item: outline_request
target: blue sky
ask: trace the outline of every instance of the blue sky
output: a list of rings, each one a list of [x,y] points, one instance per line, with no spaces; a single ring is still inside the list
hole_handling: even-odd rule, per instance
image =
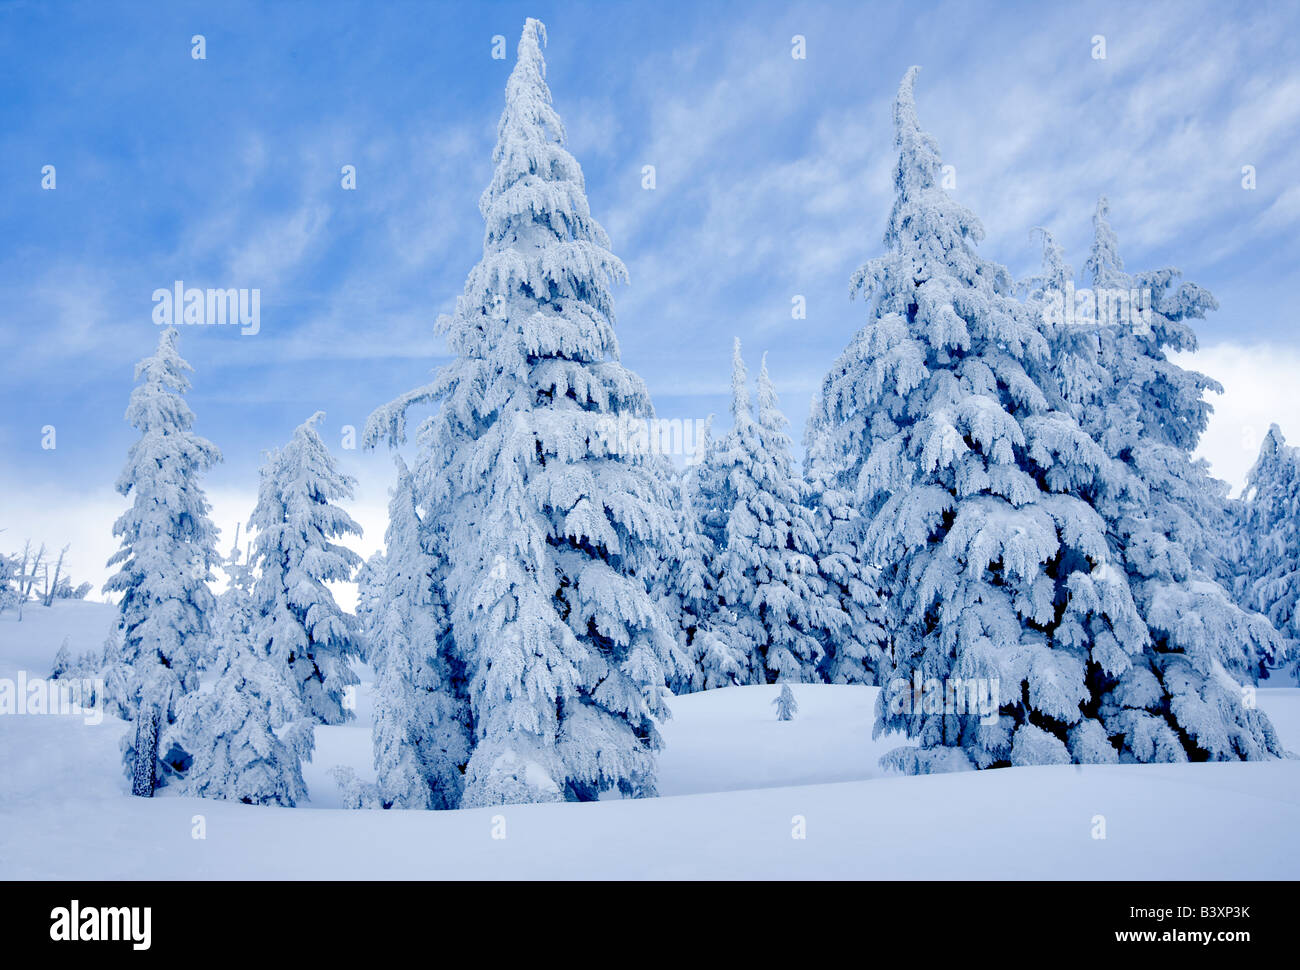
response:
[[[227,459],[207,480],[225,536],[251,509],[259,457],[317,409],[326,410],[325,439],[338,448],[341,429],[425,378],[444,350],[431,325],[452,303],[482,248],[477,198],[490,177],[490,153],[520,25],[530,15],[548,24],[548,81],[587,179],[589,200],[632,278],[616,295],[623,361],[647,379],[661,417],[726,416],[731,337],[740,335],[753,370],[765,350],[797,443],[813,388],[865,315],[847,296],[851,271],[880,250],[893,160],[890,103],[905,68],[920,63],[919,113],[957,173],[954,194],[984,220],[984,252],[1020,275],[1036,267],[1035,225],[1052,229],[1077,267],[1086,257],[1094,199],[1104,192],[1130,268],[1175,265],[1218,296],[1222,309],[1202,327],[1197,365],[1227,385],[1204,450],[1221,476],[1239,483],[1270,420],[1300,439],[1300,410],[1289,391],[1300,366],[1295,285],[1300,236],[1300,17],[1294,4],[673,3],[321,3],[0,3],[0,307],[0,549],[32,539],[73,543],[74,576],[102,581],[112,519],[124,503],[111,489],[134,432],[122,421],[134,363],[157,342],[150,294],[180,279],[193,286],[261,289],[261,333],[242,337],[235,328],[181,328],[181,351],[197,369],[190,404]],[[339,452],[362,483],[356,512],[369,531],[360,549],[379,546],[390,463],[383,454]],[[342,190],[340,168],[356,165],[357,190]],[[807,298],[807,320],[791,320],[792,296]],[[41,189],[42,166],[56,166],[57,189]],[[496,34],[507,37],[508,59],[490,57]],[[205,36],[206,60],[191,58],[192,35]],[[806,37],[806,60],[791,58],[793,35]],[[57,428],[57,448],[41,449],[43,426]],[[1255,166],[1257,188],[1242,188],[1242,165]],[[641,188],[645,164],[656,166],[656,189]],[[1106,59],[1094,59],[1094,35],[1105,36]]]

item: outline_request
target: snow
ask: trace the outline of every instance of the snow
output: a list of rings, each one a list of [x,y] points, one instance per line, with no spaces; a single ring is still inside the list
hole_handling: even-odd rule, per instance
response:
[[[0,677],[14,677],[19,669],[26,669],[30,676],[47,676],[52,669],[53,659],[66,636],[69,642],[69,651],[75,656],[90,649],[99,655],[119,615],[113,605],[89,601],[56,601],[48,608],[32,603],[26,605],[20,623],[12,609],[0,613]]]
[[[427,592],[449,608],[431,643],[398,651],[394,661],[417,663],[421,652],[458,675],[437,678],[444,717],[411,715],[411,694],[426,689],[385,663],[380,746],[400,758],[408,744],[385,744],[389,726],[406,717],[432,727],[415,761],[379,781],[389,799],[411,794],[409,780],[429,782],[454,805],[481,806],[557,800],[567,793],[587,801],[608,790],[651,794],[667,682],[684,674],[669,620],[650,597],[647,582],[674,530],[674,516],[658,456],[606,451],[608,420],[648,420],[654,416],[645,382],[619,362],[611,288],[628,276],[588,206],[580,164],[564,146],[564,130],[545,80],[545,27],[533,18],[525,22],[498,129],[493,178],[479,200],[485,228],[482,259],[471,269],[454,311],[437,323],[454,354],[428,386],[403,395],[370,415],[362,443],[402,443],[408,407],[437,401],[437,410],[421,427],[410,498],[419,512],[418,545],[434,561]],[[397,608],[393,633],[409,644],[411,637]],[[405,599],[385,590],[391,607]]]
[[[128,725],[112,717],[95,726],[73,717],[3,716],[0,724],[0,879],[232,878],[791,878],[1294,879],[1297,853],[1284,850],[1300,827],[1300,760],[1153,765],[1030,767],[912,777],[884,774],[878,756],[898,744],[897,737],[871,738],[876,687],[793,685],[800,710],[792,722],[777,722],[771,704],[778,686],[728,688],[673,698],[659,773],[660,798],[437,811],[344,811],[327,769],[345,763],[370,780],[371,672],[362,666],[355,722],[317,729],[315,759],[303,771],[313,799],[296,810],[174,796],[165,790],[152,800],[132,798],[120,767],[119,737]],[[0,677],[46,675],[65,636],[74,655],[102,644],[115,616],[112,606],[63,601],[48,609],[31,607],[20,625],[9,612],[0,616]],[[1260,688],[1258,698],[1290,750],[1300,749],[1300,688]],[[1106,839],[1093,839],[1098,814],[1105,817]],[[806,839],[792,838],[798,815],[806,826]],[[191,837],[201,815],[207,838]]]

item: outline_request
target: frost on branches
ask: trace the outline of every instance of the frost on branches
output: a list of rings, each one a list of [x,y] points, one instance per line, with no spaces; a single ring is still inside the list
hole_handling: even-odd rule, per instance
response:
[[[442,534],[448,569],[445,582],[455,654],[467,677],[474,745],[465,773],[464,806],[590,798],[609,788],[633,795],[654,793],[655,754],[661,743],[656,721],[668,716],[666,683],[679,664],[672,626],[648,591],[648,576],[675,525],[665,482],[644,456],[620,453],[601,432],[611,418],[650,418],[654,413],[644,383],[619,363],[610,286],[627,275],[589,209],[580,166],[564,146],[565,134],[545,80],[543,24],[529,19],[524,26],[493,153],[495,172],[479,203],[485,220],[483,257],[470,273],[453,315],[439,321],[455,357],[428,386],[414,390],[371,416],[365,442],[404,440],[406,410],[417,403],[440,402],[438,412],[423,426],[414,474],[417,501]]]
[[[319,724],[341,724],[353,715],[344,705],[345,689],[359,682],[348,663],[359,654],[360,640],[354,618],[340,610],[325,582],[350,580],[361,558],[334,539],[347,535],[361,535],[361,528],[334,501],[353,497],[354,480],[339,471],[315,427],[324,414],[319,411],[296,429],[290,443],[268,456],[261,473],[258,501],[249,525],[254,529],[253,564],[259,575],[253,589],[253,603],[258,615],[253,631],[258,650],[280,665],[309,717]]]
[[[837,361],[821,389],[827,461],[840,481],[854,483],[857,509],[867,523],[864,540],[886,593],[895,664],[879,698],[876,731],[901,730],[920,745],[891,752],[885,762],[912,772],[1017,764],[1115,760],[1101,724],[1089,711],[1088,670],[1097,665],[1123,669],[1144,632],[1121,571],[1106,540],[1105,523],[1088,502],[1112,471],[1106,457],[1070,416],[1052,406],[1049,344],[1034,314],[1016,298],[1006,270],[976,254],[983,231],[975,216],[941,191],[938,145],[917,123],[913,93],[915,67],[903,79],[895,107],[896,138],[900,153],[895,173],[896,197],[885,236],[886,254],[866,263],[852,283],[872,297],[870,320]],[[964,702],[970,684],[995,693],[999,709],[984,717]]]
[[[216,530],[209,518],[210,507],[198,479],[222,457],[215,445],[191,432],[195,417],[182,396],[190,387],[187,375],[193,368],[177,353],[177,332],[170,327],[162,333],[155,353],[136,366],[137,384],[130,397],[125,419],[140,432],[116,485],[118,492],[133,499],[131,507],[114,523],[113,532],[122,545],[107,563],[120,569],[105,583],[104,592],[120,592],[118,630],[114,649],[106,661],[106,679],[111,707],[135,725],[123,738],[124,759],[134,794],[149,797],[165,776],[188,766],[188,754],[170,745],[169,729],[176,719],[176,705],[181,696],[198,688],[198,664],[206,651],[213,598],[208,586],[210,568],[216,561]]]
[[[359,645],[359,659],[365,663],[370,663],[372,647],[376,628],[383,609],[384,585],[386,566],[384,553],[380,551],[375,553],[360,566],[355,576],[358,593],[358,599],[355,613],[360,640]]]
[[[292,808],[307,796],[300,762],[311,757],[314,741],[312,727],[280,666],[275,664],[252,633],[257,618],[252,598],[253,574],[236,545],[223,567],[230,579],[228,589],[218,597],[213,639],[219,645],[211,690],[185,695],[178,720],[187,750],[193,753],[193,761],[185,779],[184,791],[195,796],[233,800],[249,804],[274,804]]]
[[[827,454],[832,441],[823,428],[824,412],[819,398],[815,396],[804,435],[808,506],[812,512],[819,549],[817,563],[820,575],[836,597],[848,623],[836,631],[827,631],[822,644],[823,655],[819,666],[822,679],[831,684],[881,684],[889,681],[892,669],[892,652],[885,626],[886,616],[884,600],[880,590],[880,570],[871,563],[862,541],[864,522],[853,501],[853,483],[843,480],[843,463],[832,462]]]
[[[798,706],[788,683],[783,683],[778,697],[773,700],[772,704],[776,707],[778,721],[789,721],[793,719],[798,710]]]
[[[1120,468],[1120,483],[1098,506],[1106,521],[1111,547],[1120,550],[1129,585],[1150,635],[1139,642],[1127,665],[1101,665],[1089,679],[1099,717],[1126,760],[1157,761],[1257,759],[1279,754],[1282,750],[1267,716],[1255,709],[1240,682],[1255,679],[1262,664],[1277,663],[1284,649],[1281,640],[1265,617],[1241,609],[1218,583],[1218,531],[1224,526],[1226,486],[1212,478],[1204,462],[1191,458],[1211,411],[1204,392],[1221,389],[1212,380],[1169,361],[1166,350],[1195,350],[1197,340],[1189,322],[1217,306],[1212,296],[1171,269],[1126,274],[1103,198],[1094,217],[1095,239],[1087,265],[1095,293],[1139,293],[1141,317],[1097,326],[1072,352],[1085,360],[1068,364],[1077,378],[1068,391],[1085,427]]]
[[[656,574],[655,590],[667,613],[677,620],[679,649],[685,660],[682,673],[668,682],[674,693],[681,694],[738,684],[747,665],[746,656],[730,643],[730,630],[734,628],[734,613],[718,601],[714,563],[719,553],[712,534],[705,528],[703,512],[710,507],[714,496],[707,486],[708,465],[693,464],[677,477],[677,534],[671,537]],[[698,443],[698,455],[706,461],[713,450],[710,415]]]
[[[374,613],[369,660],[376,673],[376,702],[373,738],[378,800],[382,807],[441,809],[458,807],[463,789],[462,772],[471,748],[470,718],[463,666],[454,650],[449,613],[442,591],[442,563],[426,549],[429,533],[415,504],[412,475],[398,457],[398,481],[390,500],[382,600]]]
[[[735,615],[726,632],[745,662],[741,682],[749,684],[820,680],[818,669],[826,637],[842,637],[848,620],[817,568],[818,544],[811,511],[805,503],[805,485],[792,464],[786,418],[777,409],[777,398],[764,361],[758,382],[757,416],[752,406],[738,339],[733,351],[733,426],[710,464],[710,476],[718,486],[716,520],[719,524],[719,548],[713,571],[719,599]]]
[[[1238,549],[1236,559],[1237,572],[1234,591],[1238,601],[1244,608],[1264,614],[1285,640],[1295,674],[1300,679],[1300,613],[1296,610],[1300,595],[1300,451],[1287,445],[1279,427],[1274,423],[1265,437],[1257,460],[1249,474],[1246,488],[1236,510]]]

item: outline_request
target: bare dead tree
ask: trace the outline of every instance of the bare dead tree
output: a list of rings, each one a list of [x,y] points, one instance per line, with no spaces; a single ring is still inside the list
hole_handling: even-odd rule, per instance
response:
[[[57,592],[61,572],[62,562],[71,544],[67,544],[61,549],[55,566],[52,581],[49,576],[47,566],[45,590],[42,605],[50,608]]]
[[[29,598],[36,581],[39,570],[46,551],[47,550],[43,542],[36,553],[32,563],[30,572],[27,573],[25,577],[26,582],[22,594],[24,599]]]
[[[28,596],[30,581],[28,577],[28,564],[31,559],[31,539],[25,541],[23,549],[22,559],[15,577],[16,609],[17,621],[21,622],[23,618],[23,608]],[[34,574],[35,567],[31,570]]]
[[[16,586],[21,597],[31,550],[31,540],[26,540],[24,544],[21,562],[16,577]]]

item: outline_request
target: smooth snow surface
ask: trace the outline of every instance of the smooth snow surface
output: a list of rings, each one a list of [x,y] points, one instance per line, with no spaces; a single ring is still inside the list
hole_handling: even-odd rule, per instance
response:
[[[297,810],[161,795],[153,800],[132,798],[120,769],[119,738],[126,726],[113,718],[93,727],[74,717],[0,716],[0,878],[806,878],[1295,879],[1300,870],[1300,761],[1179,765],[1014,768],[987,772],[911,777],[884,775],[876,760],[898,740],[870,738],[875,688],[795,685],[799,711],[792,722],[777,722],[772,708],[775,687],[728,688],[674,699],[659,774],[660,799],[434,812],[343,811],[327,769],[342,762],[371,779],[369,672],[363,668],[356,724],[318,729],[315,760],[304,772],[313,800]],[[115,613],[102,603],[62,602],[49,609],[29,605],[20,625],[10,612],[0,616],[0,678],[45,676],[65,635],[74,655],[101,646]],[[1258,696],[1290,749],[1300,749],[1300,689],[1266,688]],[[195,839],[199,815],[207,838]],[[802,824],[807,838],[792,838]]]

